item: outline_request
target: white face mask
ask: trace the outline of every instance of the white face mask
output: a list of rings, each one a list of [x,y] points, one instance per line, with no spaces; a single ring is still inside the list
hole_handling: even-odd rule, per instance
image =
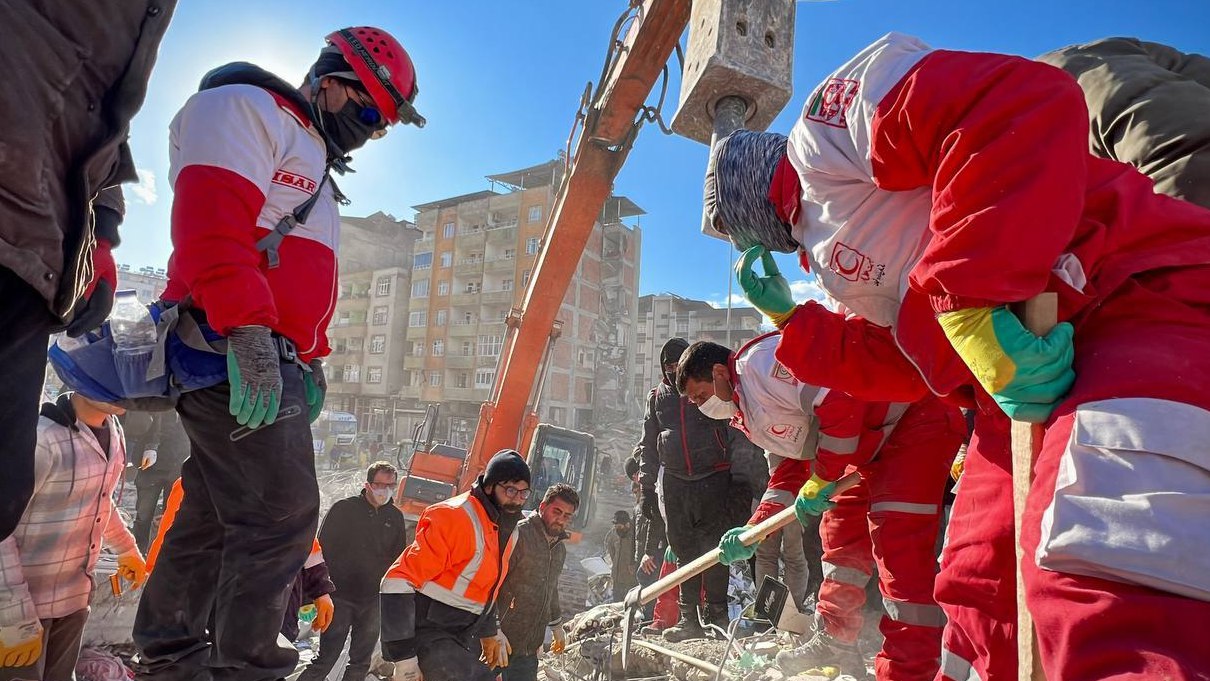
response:
[[[384,505],[389,502],[392,496],[392,493],[390,489],[381,490],[370,488],[370,492],[373,496],[376,502],[380,505]]]
[[[713,395],[702,404],[698,406],[700,412],[709,418],[719,420],[729,420],[738,412],[738,406],[732,401],[724,401],[716,395]]]

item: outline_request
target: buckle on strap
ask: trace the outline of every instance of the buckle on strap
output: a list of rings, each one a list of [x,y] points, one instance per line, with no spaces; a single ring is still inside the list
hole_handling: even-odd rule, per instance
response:
[[[288,338],[277,334],[273,334],[273,338],[278,350],[280,358],[285,361],[301,365],[303,364],[299,358],[296,344]]]

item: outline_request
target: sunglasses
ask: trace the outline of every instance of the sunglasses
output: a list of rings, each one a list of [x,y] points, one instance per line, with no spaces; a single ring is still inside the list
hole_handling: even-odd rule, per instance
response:
[[[386,134],[386,120],[381,111],[375,106],[367,93],[356,87],[345,84],[346,93],[349,98],[358,108],[358,120],[366,126],[378,128],[371,137],[376,140]]]

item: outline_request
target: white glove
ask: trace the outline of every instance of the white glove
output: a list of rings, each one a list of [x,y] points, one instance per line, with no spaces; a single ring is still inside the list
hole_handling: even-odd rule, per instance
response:
[[[394,669],[392,681],[423,681],[423,675],[419,667],[417,657],[412,657],[394,663]]]
[[[139,469],[141,470],[146,470],[156,463],[157,459],[157,451],[149,449],[149,450],[144,451]]]

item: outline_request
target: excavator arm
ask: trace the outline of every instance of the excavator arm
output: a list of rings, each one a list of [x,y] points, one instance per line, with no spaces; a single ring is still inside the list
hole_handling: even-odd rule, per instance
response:
[[[586,109],[581,133],[555,201],[549,224],[520,308],[510,318],[510,332],[506,338],[491,399],[484,404],[458,488],[466,490],[494,453],[502,449],[522,449],[536,426],[536,416],[529,413],[535,400],[535,388],[563,300],[582,254],[642,122],[640,112],[685,29],[690,15],[691,0],[648,0],[631,2],[639,10],[623,42],[612,50],[607,72]]]

